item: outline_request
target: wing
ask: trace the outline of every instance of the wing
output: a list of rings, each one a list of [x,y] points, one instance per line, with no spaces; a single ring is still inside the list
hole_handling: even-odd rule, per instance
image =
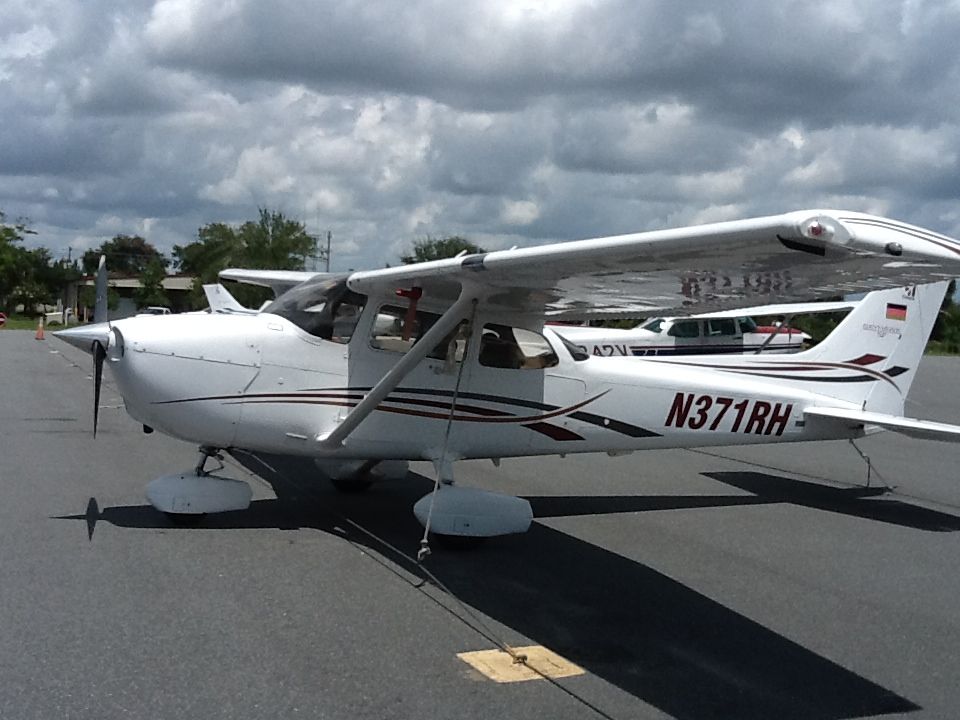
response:
[[[287,290],[305,281],[318,276],[327,275],[323,273],[306,271],[274,270],[240,269],[230,268],[220,271],[219,275],[221,279],[237,281],[237,282],[271,288],[277,297]]]
[[[762,218],[476,254],[406,266],[354,273],[347,279],[350,288],[362,294],[388,296],[399,288],[422,287],[424,299],[446,304],[458,298],[461,286],[473,286],[487,306],[508,314],[570,319],[603,316],[645,316],[675,311],[685,314],[715,311],[759,303],[786,302],[931,281],[960,274],[960,244],[951,238],[895,221],[851,212],[812,210]]]

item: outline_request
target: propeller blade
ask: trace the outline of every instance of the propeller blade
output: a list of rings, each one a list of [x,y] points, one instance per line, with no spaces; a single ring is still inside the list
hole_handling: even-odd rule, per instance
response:
[[[106,257],[101,255],[96,276],[95,295],[96,293],[94,316],[94,323],[108,322],[108,276],[106,266]]]
[[[94,421],[93,425],[94,437],[96,437],[98,422],[103,367],[103,363],[106,356],[106,351],[103,345],[98,341],[93,342],[94,376]]]

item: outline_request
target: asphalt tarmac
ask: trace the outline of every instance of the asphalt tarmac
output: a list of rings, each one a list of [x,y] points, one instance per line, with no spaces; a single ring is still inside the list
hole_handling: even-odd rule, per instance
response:
[[[405,481],[383,483],[362,496],[339,496],[310,465],[277,459],[228,458],[225,474],[250,481],[256,497],[249,511],[211,516],[197,528],[176,527],[146,504],[143,488],[151,478],[195,465],[195,447],[155,434],[145,435],[125,411],[107,372],[97,439],[92,438],[91,358],[52,338],[36,342],[31,332],[2,330],[0,334],[0,718],[787,718],[822,719],[871,717],[956,718],[960,711],[960,447],[882,433],[858,442],[873,464],[868,488],[866,464],[846,442],[554,458],[460,463],[457,482],[527,496],[538,518],[528,535],[494,540],[467,552],[436,548],[420,569],[414,561],[421,533],[409,506],[432,487],[430,467],[418,464]],[[487,679],[456,656],[498,644],[546,646],[587,671],[578,677],[502,684]],[[960,359],[925,358],[907,410],[914,417],[960,422]]]

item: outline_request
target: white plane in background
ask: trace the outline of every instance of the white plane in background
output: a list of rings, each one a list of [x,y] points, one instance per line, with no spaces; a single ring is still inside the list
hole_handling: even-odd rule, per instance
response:
[[[793,316],[847,311],[856,306],[857,301],[824,301],[809,303],[775,304],[683,317],[660,317],[650,318],[632,328],[624,329],[562,325],[551,326],[553,330],[591,355],[608,357],[707,354],[790,353],[800,351],[811,338],[807,333],[788,325]],[[754,317],[776,316],[782,319],[778,325],[758,326]]]
[[[878,217],[842,211],[803,211],[770,217],[509,250],[335,276],[245,270],[248,278],[274,285],[283,294],[259,312],[142,316],[61,331],[57,336],[94,354],[95,398],[106,359],[129,414],[144,426],[201,446],[195,469],[156,478],[146,492],[155,508],[182,517],[246,508],[252,496],[248,484],[207,472],[206,461],[219,452],[307,456],[341,483],[357,480],[380,462],[404,475],[407,460],[432,461],[438,485],[413,508],[427,529],[439,534],[478,537],[525,531],[533,516],[525,499],[452,485],[456,460],[505,457],[856,438],[878,427],[923,437],[960,440],[960,426],[903,418],[904,402],[949,279],[960,274],[960,242],[931,231]],[[787,302],[940,280],[944,282],[878,291],[860,303],[828,338],[810,350],[792,355],[594,359],[545,325],[546,320],[633,313],[709,312],[765,302]]]

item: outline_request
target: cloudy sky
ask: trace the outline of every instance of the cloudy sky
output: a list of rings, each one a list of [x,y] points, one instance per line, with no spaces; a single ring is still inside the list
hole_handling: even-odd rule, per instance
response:
[[[881,213],[960,237],[960,0],[691,1],[623,0],[339,0],[335,2],[263,0],[0,0],[0,208],[9,218],[27,217],[38,233],[30,242],[73,255],[119,233],[142,234],[163,251],[196,238],[196,229],[207,222],[253,220],[259,207],[276,208],[332,235],[334,270],[391,264],[417,237],[463,234],[489,249],[666,227],[822,206]]]

